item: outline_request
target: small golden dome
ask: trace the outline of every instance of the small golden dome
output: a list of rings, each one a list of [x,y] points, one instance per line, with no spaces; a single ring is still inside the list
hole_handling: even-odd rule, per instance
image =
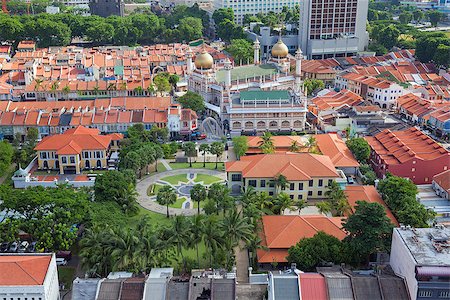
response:
[[[204,49],[201,54],[197,55],[194,63],[197,69],[208,69],[212,68],[214,61],[212,56]]]
[[[288,47],[282,42],[281,38],[280,38],[277,43],[273,46],[271,51],[272,55],[272,57],[279,58],[283,58],[287,56],[289,52]]]

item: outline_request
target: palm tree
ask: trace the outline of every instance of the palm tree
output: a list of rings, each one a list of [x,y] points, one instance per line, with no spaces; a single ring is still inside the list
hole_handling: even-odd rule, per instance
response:
[[[177,196],[174,190],[171,186],[165,185],[158,192],[156,200],[158,204],[163,205],[165,205],[167,209],[167,218],[169,218],[169,205],[174,204],[177,200]]]
[[[255,203],[260,211],[262,211],[266,213],[270,213],[270,209],[269,208],[273,206],[273,198],[270,196],[269,196],[267,192],[260,192],[255,199]]]
[[[213,142],[210,146],[209,152],[214,155],[216,156],[216,163],[215,168],[217,171],[218,167],[218,159],[223,153],[225,149],[224,144],[221,142]]]
[[[266,132],[262,135],[260,139],[262,139],[258,142],[258,146],[262,151],[263,153],[267,154],[274,153],[275,151],[275,147],[273,141],[272,135],[270,132]]]
[[[119,86],[119,89],[123,91],[126,90],[127,90],[127,83],[126,81],[122,81]]]
[[[278,195],[274,202],[274,204],[275,212],[280,215],[283,214],[283,213],[286,209],[293,210],[295,209],[295,204],[296,204],[295,200],[291,199],[291,197],[285,193],[282,193]]]
[[[200,268],[199,251],[199,243],[202,241],[203,237],[203,231],[205,224],[204,225],[205,220],[204,216],[198,214],[191,219],[190,226],[190,235],[189,242],[191,247],[195,246],[196,248],[197,262],[197,267]]]
[[[117,229],[115,238],[113,239],[114,249],[111,254],[111,256],[113,259],[113,271],[136,271],[136,259],[138,254],[137,249],[140,242],[140,238],[134,234],[133,230],[129,228],[119,227]]]
[[[43,80],[38,78],[36,78],[35,81],[34,91],[38,91],[40,87],[43,82]]]
[[[301,149],[301,147],[298,142],[294,140],[294,142],[293,140],[290,146],[289,149],[290,152],[299,152]]]
[[[97,97],[98,93],[99,95],[100,87],[98,85],[98,84],[93,88],[93,91]]]
[[[305,147],[309,149],[308,152],[311,153],[319,154],[320,153],[317,147],[317,142],[314,136],[310,136],[307,141],[305,145]]]
[[[247,218],[242,216],[241,212],[238,212],[237,209],[233,209],[227,213],[220,224],[225,234],[226,238],[231,240],[233,246],[237,246],[240,240],[247,242],[250,240],[253,233],[253,226],[249,223]]]
[[[346,198],[342,198],[337,202],[336,207],[336,211],[338,216],[344,216],[348,214],[350,212],[351,208],[349,204],[347,199]]]
[[[80,248],[81,266],[91,274],[103,277],[108,275],[112,271],[111,260],[111,254],[113,249],[109,243],[114,235],[113,231],[108,227],[104,228],[94,227],[86,230],[82,240],[80,242]]]
[[[122,203],[122,208],[125,213],[131,215],[135,214],[139,210],[137,204],[137,198],[139,194],[137,192],[134,185],[131,182],[124,191],[121,197],[121,199],[116,199],[117,203]]]
[[[331,181],[330,186],[329,184],[328,189],[325,193],[325,194],[328,198],[328,200],[330,204],[332,214],[341,216],[346,212],[348,212],[349,206],[348,207],[348,202],[345,194],[336,181]],[[347,205],[344,205],[346,201]]]
[[[172,220],[171,227],[172,237],[170,238],[173,243],[177,249],[178,255],[180,255],[182,259],[184,268],[185,270],[186,266],[185,259],[183,253],[183,248],[188,245],[188,243],[190,236],[190,228],[188,219],[182,215],[178,215]]]
[[[114,83],[109,83],[107,87],[107,91],[113,91],[117,89],[116,86],[116,84]]]
[[[285,190],[289,184],[288,180],[287,179],[283,174],[279,174],[279,175],[275,177],[274,181],[276,189],[277,194],[281,191]]]
[[[62,91],[66,96],[68,100],[68,94],[69,94],[71,90],[69,86],[67,85],[63,87]]]
[[[56,81],[52,83],[51,87],[50,87],[52,92],[56,91],[59,87],[59,82]]]
[[[223,231],[219,227],[217,217],[211,216],[205,220],[205,225],[202,233],[203,235],[203,239],[207,248],[209,250],[210,266],[212,268],[212,259],[215,254],[217,250],[221,245],[223,241]]]
[[[199,150],[202,154],[204,159],[203,162],[203,168],[207,167],[206,166],[206,153],[209,152],[210,148],[210,145],[205,143],[204,144],[200,144],[199,149]]]
[[[252,264],[252,268],[256,266],[256,257],[257,259],[256,253],[258,249],[262,249],[266,251],[269,249],[267,247],[262,245],[262,240],[259,236],[258,234],[253,234],[251,238],[246,244],[246,246],[250,253],[250,259]]]
[[[321,214],[325,214],[326,215],[331,212],[332,209],[330,203],[327,201],[324,201],[317,203],[316,206]]]
[[[248,204],[253,203],[258,195],[254,187],[250,186],[241,194],[241,195],[239,198],[240,202],[245,206],[250,205]]]
[[[187,142],[183,144],[183,149],[185,153],[185,157],[186,155],[189,159],[189,167],[192,168],[192,157],[196,157],[197,155],[196,147],[194,142]]]
[[[135,88],[134,91],[137,95],[142,95],[144,91],[144,89],[140,86],[139,86]]]
[[[198,214],[200,214],[200,202],[206,200],[207,196],[207,192],[205,187],[203,185],[199,184],[195,184],[191,190],[190,191],[190,195],[192,200],[197,202],[198,210]]]
[[[155,92],[155,89],[153,85],[149,85],[146,90],[147,90],[147,91],[150,96],[154,96]]]

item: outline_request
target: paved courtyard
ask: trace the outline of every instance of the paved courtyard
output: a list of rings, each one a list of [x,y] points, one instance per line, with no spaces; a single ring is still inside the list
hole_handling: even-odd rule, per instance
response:
[[[170,170],[162,172],[149,176],[138,181],[136,189],[138,193],[138,203],[144,208],[157,213],[166,214],[166,207],[158,204],[156,201],[156,195],[150,196],[147,195],[148,188],[152,185],[169,185],[173,187],[179,198],[185,198],[185,200],[182,204],[181,208],[177,208],[169,207],[169,215],[195,215],[198,210],[193,208],[193,204],[190,198],[190,191],[195,184],[201,184],[207,186],[211,185],[214,182],[224,182],[226,179],[226,173],[217,170],[197,169],[192,169],[184,169]]]

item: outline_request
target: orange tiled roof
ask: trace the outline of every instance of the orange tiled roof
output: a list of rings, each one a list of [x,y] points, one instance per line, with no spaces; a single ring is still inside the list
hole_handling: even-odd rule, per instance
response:
[[[339,92],[333,92],[335,91],[330,92],[323,96],[315,97],[312,101],[319,110],[326,110],[339,108],[346,105],[350,107],[359,105],[363,102],[363,98],[355,93],[351,91],[347,90],[343,90]]]
[[[248,178],[273,178],[280,174],[286,176],[287,180],[296,181],[305,181],[315,177],[327,177],[334,178],[339,177],[332,162],[328,156],[305,153],[285,153],[281,154],[264,154],[242,157],[240,161],[225,162],[226,172],[241,172],[243,177]]]
[[[345,238],[346,234],[341,227],[342,218],[331,218],[320,215],[309,215],[305,216],[291,215],[278,215],[274,216],[262,216],[262,230],[261,234],[262,244],[270,250],[257,249],[258,263],[286,262],[287,250],[292,246],[299,242],[303,238],[312,238],[317,232],[321,231],[334,236],[341,240]]]
[[[375,187],[370,185],[362,186],[351,185],[347,185],[345,191],[344,191],[347,197],[347,199],[353,213],[355,212],[356,202],[359,201],[365,201],[371,203],[378,203],[384,207],[386,212],[387,217],[389,218],[394,225],[398,227],[398,222],[395,217],[380,196]]]
[[[0,286],[28,286],[43,285],[51,259],[51,255],[5,255],[0,257]]]
[[[439,186],[450,194],[450,170],[448,170],[434,176],[433,179]]]
[[[422,132],[413,127],[406,130],[398,131],[385,130],[374,136],[365,138],[368,142],[372,149],[379,156],[388,164],[396,165],[397,164],[401,164],[412,159],[420,159],[425,161],[429,160],[433,160],[443,156],[448,156],[450,159],[450,153],[444,148]]]
[[[356,160],[351,152],[348,148],[343,140],[336,134],[320,134],[315,136],[316,142],[319,149],[322,153],[330,158],[335,167],[359,167],[359,164]]]

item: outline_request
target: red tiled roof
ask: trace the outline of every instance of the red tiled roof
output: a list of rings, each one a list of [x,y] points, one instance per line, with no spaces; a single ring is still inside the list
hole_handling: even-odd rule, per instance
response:
[[[355,93],[348,90],[343,90],[339,92],[332,91],[325,95],[316,97],[311,100],[319,110],[326,110],[339,108],[345,105],[350,107],[359,105],[363,102],[363,98]]]
[[[262,244],[269,249],[268,251],[261,249],[257,250],[258,263],[286,262],[287,250],[304,238],[312,238],[317,232],[321,231],[334,236],[341,240],[345,238],[346,234],[338,224],[342,222],[341,218],[331,218],[320,215],[315,216],[281,215],[274,216],[262,216],[262,225],[263,229],[261,233]]]
[[[307,153],[282,153],[278,154],[264,154],[242,157],[240,161],[225,162],[226,172],[241,172],[243,177],[248,178],[273,178],[280,174],[286,176],[287,180],[296,181],[306,181],[316,177],[327,177],[334,178],[339,177],[332,162],[329,157],[323,155],[319,155]]]
[[[0,286],[28,286],[43,285],[48,269],[52,257],[49,255],[2,255],[0,258]]]
[[[316,142],[319,149],[322,153],[330,158],[335,167],[357,167],[360,165],[356,160],[351,152],[348,148],[343,140],[336,134],[320,134],[315,136]]]
[[[433,181],[450,194],[450,170],[448,170],[436,175],[433,177]]]
[[[371,203],[378,203],[384,207],[386,212],[387,216],[395,226],[398,226],[399,224],[395,217],[382,199],[374,186],[369,185],[365,186],[347,185],[345,191],[344,191],[347,197],[347,199],[353,213],[355,212],[356,202],[359,201],[365,201]]]
[[[328,298],[327,293],[327,289],[325,279],[322,275],[315,273],[300,273],[299,276],[300,281],[301,299],[304,300],[327,300]]]

